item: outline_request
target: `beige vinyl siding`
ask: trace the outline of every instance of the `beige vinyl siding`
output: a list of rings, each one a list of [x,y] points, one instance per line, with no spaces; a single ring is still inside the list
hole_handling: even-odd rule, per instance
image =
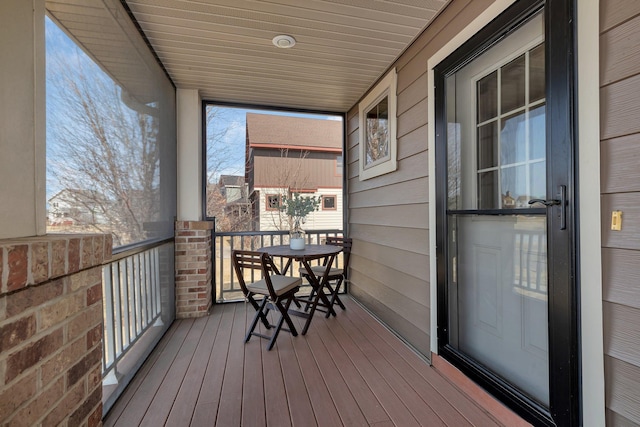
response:
[[[640,68],[640,2],[629,0],[601,0],[600,5],[600,51],[601,107],[601,155],[603,306],[605,369],[605,393],[607,425],[640,425],[640,167]],[[622,231],[610,231],[611,214],[612,210],[621,210],[623,214]]]
[[[358,105],[354,106],[347,115],[346,157],[349,204],[348,220],[350,237],[354,239],[350,277],[350,293],[426,357],[430,359],[430,316],[429,189],[427,109],[427,59],[491,4],[491,0],[454,0],[394,64],[397,70],[397,149],[398,166],[397,171],[363,181],[358,180],[359,149],[358,144]]]
[[[336,196],[336,209],[332,210],[324,210],[320,207],[318,211],[313,212],[308,215],[305,222],[301,227],[306,230],[343,230],[343,204],[342,189],[324,188],[319,188],[317,192],[313,193],[303,194],[306,196],[312,196],[316,197],[325,195]],[[266,203],[267,195],[286,194],[286,189],[270,187],[272,188],[257,188],[256,190],[260,192],[260,209],[259,214],[261,231],[278,230],[288,230],[288,226],[286,222],[286,217],[283,212],[266,209]]]

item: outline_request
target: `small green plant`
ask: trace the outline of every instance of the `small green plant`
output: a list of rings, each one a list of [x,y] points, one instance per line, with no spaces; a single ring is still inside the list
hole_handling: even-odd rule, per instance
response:
[[[293,193],[290,197],[284,195],[280,208],[289,218],[291,230],[293,232],[301,230],[301,226],[305,221],[307,215],[312,212],[318,210],[321,201],[320,197],[310,196],[302,196],[298,193]]]

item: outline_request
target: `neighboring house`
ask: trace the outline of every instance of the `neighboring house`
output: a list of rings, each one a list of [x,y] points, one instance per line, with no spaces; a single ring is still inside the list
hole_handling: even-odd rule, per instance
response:
[[[286,230],[289,226],[284,215],[279,209],[282,197],[295,192],[310,196],[322,197],[319,210],[309,215],[303,228],[308,229],[343,229],[342,202],[342,145],[343,133],[341,121],[275,115],[247,113],[246,128],[247,165],[252,165],[246,171],[250,197],[254,212],[254,229],[259,230]]]
[[[232,175],[221,175],[218,184],[219,190],[224,199],[224,212],[226,216],[230,216],[236,218],[246,215],[250,210],[251,205],[248,199],[248,186],[245,182],[245,177]]]
[[[106,198],[98,192],[92,190],[70,189],[64,189],[57,193],[49,199],[48,221],[50,225],[55,226],[102,224],[107,223],[102,210],[106,208]]]

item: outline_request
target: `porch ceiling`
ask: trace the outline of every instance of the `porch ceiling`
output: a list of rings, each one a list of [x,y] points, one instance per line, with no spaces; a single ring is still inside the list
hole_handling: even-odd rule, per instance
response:
[[[203,98],[212,100],[274,106],[344,112],[354,105],[371,86],[446,4],[447,0],[164,0],[125,0],[177,87],[200,90]],[[298,42],[292,49],[278,49],[272,43],[272,38],[280,34],[292,35]]]

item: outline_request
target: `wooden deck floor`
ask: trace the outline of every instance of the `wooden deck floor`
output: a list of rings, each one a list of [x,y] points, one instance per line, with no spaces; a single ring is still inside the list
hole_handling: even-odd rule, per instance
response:
[[[265,351],[266,341],[253,337],[247,345],[242,342],[248,320],[253,314],[251,307],[243,303],[216,306],[209,317],[176,321],[119,400],[104,420],[104,426],[278,426],[456,426],[498,426],[498,422],[414,353],[352,300],[344,298],[347,311],[338,311],[338,316],[327,320],[318,312],[306,336],[294,337],[283,331],[272,351]],[[302,328],[302,319],[294,318],[295,322]]]

